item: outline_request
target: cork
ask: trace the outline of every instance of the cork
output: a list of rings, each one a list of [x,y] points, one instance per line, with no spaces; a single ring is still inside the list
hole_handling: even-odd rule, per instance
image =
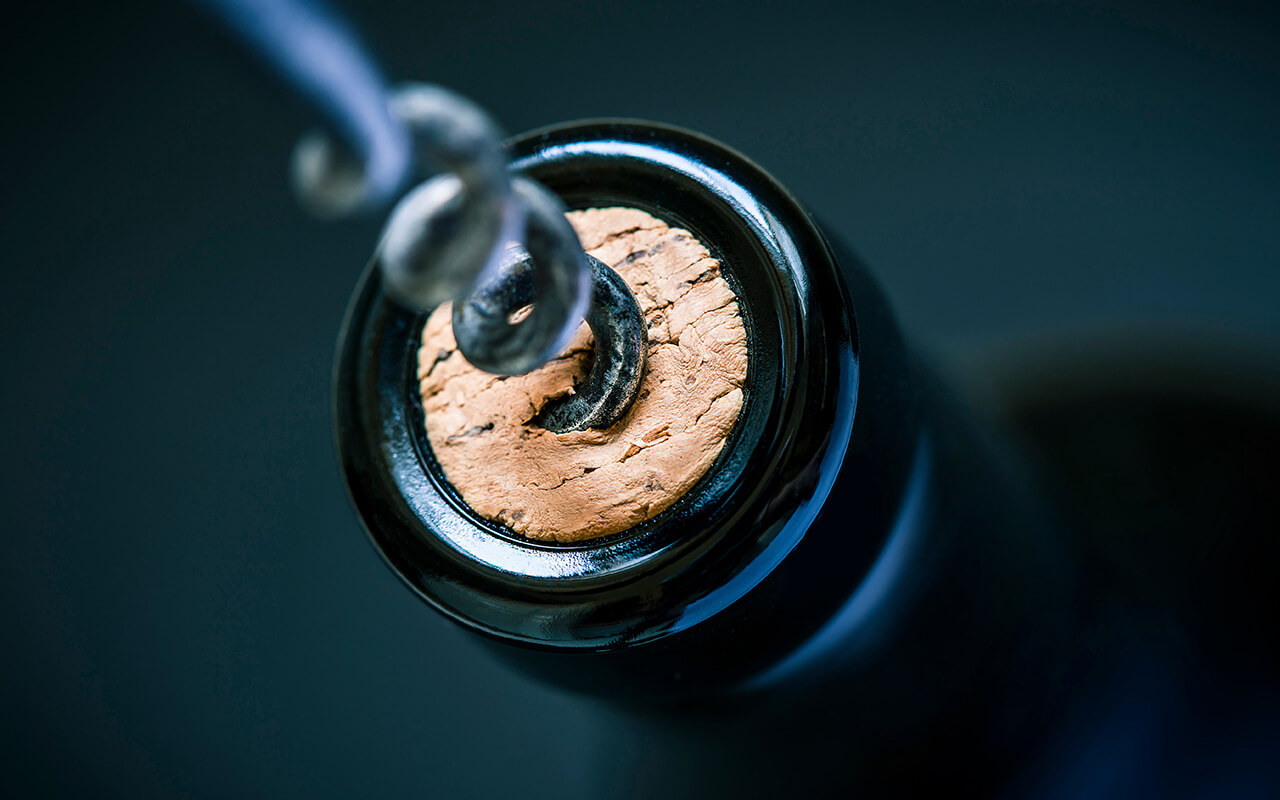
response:
[[[527,538],[543,542],[575,543],[622,532],[665,511],[702,478],[720,453],[741,411],[748,364],[747,338],[737,299],[721,272],[721,265],[693,235],[637,209],[615,207],[572,211],[567,216],[588,252],[614,268],[633,290],[648,325],[648,361],[637,399],[626,415],[610,429],[553,434],[532,422],[548,401],[565,395],[584,380],[590,364],[592,337],[584,322],[563,354],[530,374],[500,378],[471,366],[457,350],[451,329],[450,304],[435,309],[424,326],[417,371],[429,444],[446,477],[473,511]]]

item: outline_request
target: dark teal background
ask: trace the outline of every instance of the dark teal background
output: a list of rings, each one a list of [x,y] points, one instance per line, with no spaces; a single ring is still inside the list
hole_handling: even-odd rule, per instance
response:
[[[0,689],[4,781],[21,796],[461,796],[580,797],[592,783],[599,720],[582,702],[531,685],[495,663],[400,585],[366,542],[344,494],[329,436],[329,368],[342,309],[378,233],[378,219],[324,225],[301,213],[285,183],[290,147],[311,120],[182,6],[42,8],[9,23],[5,62],[3,270],[0,403],[4,447],[2,589],[6,615]],[[743,0],[726,4],[505,2],[349,4],[348,10],[393,78],[436,81],[479,101],[511,132],[588,115],[642,117],[693,128],[736,147],[772,172],[861,254],[888,291],[909,334],[958,369],[1005,347],[1074,336],[1175,330],[1242,341],[1272,353],[1280,346],[1280,24],[1264,7],[1219,3],[770,4]]]

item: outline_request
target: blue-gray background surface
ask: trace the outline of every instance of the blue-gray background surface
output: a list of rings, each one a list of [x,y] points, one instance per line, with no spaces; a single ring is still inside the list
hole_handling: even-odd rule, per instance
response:
[[[100,4],[80,10],[48,6],[6,25],[2,253],[5,258],[0,331],[4,546],[0,587],[6,611],[0,690],[4,782],[21,794],[100,796],[582,796],[597,721],[585,704],[530,684],[501,667],[399,585],[363,538],[343,492],[329,435],[329,369],[343,305],[378,233],[376,220],[325,225],[302,214],[285,185],[288,151],[310,118],[268,87],[186,8]],[[588,115],[650,118],[696,129],[731,144],[770,170],[866,259],[915,339],[956,363],[1010,343],[1103,330],[1192,329],[1272,347],[1280,340],[1280,50],[1276,17],[1260,8],[1225,2],[851,4],[468,2],[393,2],[347,8],[392,77],[440,82],[478,100],[511,132]]]

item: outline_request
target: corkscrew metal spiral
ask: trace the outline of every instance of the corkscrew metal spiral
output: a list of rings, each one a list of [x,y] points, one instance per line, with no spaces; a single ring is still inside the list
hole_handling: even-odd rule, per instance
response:
[[[563,352],[584,316],[595,338],[595,358],[584,385],[541,410],[537,422],[555,432],[608,427],[624,415],[639,390],[647,344],[646,325],[630,288],[610,267],[584,253],[559,198],[532,179],[510,174],[500,131],[481,108],[443,87],[412,83],[391,91],[350,30],[333,14],[306,0],[199,0],[268,63],[289,87],[316,107],[342,135],[343,144],[323,130],[309,133],[295,147],[292,174],[300,202],[319,215],[333,217],[385,206],[416,178],[421,181],[396,201],[382,234],[377,260],[388,294],[402,305],[424,313],[446,301],[453,302],[453,331],[461,354],[476,367],[500,375],[522,374],[535,369]]]

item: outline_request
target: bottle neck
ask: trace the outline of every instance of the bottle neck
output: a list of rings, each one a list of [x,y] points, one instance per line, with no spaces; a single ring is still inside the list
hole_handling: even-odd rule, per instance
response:
[[[490,640],[503,657],[551,683],[616,699],[662,698],[793,687],[846,663],[867,665],[869,697],[894,684],[894,673],[955,661],[927,680],[946,686],[977,668],[964,663],[963,625],[1025,633],[1014,584],[1032,583],[1042,566],[1013,553],[1036,537],[1035,522],[1014,507],[1004,473],[993,468],[905,347],[887,303],[861,266],[844,254],[838,259],[810,218],[772,178],[737,153],[693,134],[641,123],[597,122],[538,131],[512,142],[513,166],[554,190],[571,208],[630,204],[690,230],[712,250],[741,301],[751,357],[742,416],[709,474],[665,513],[623,535],[573,548],[525,543],[468,510],[434,464],[416,403],[414,357],[423,319],[388,303],[376,272],[367,272],[347,317],[335,380],[339,446],[351,493],[375,545],[403,579],[429,603]]]

